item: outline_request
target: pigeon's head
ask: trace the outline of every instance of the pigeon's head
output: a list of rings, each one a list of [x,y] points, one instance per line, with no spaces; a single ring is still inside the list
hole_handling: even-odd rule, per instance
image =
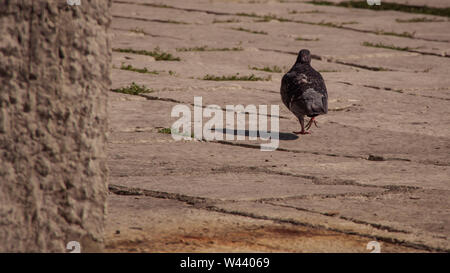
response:
[[[306,49],[303,49],[299,52],[296,63],[306,64],[310,64],[311,60],[311,58],[310,51]]]

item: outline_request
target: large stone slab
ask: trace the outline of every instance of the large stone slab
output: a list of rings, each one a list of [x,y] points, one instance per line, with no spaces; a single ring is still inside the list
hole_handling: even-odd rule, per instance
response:
[[[112,1],[83,1],[81,6],[68,6],[67,1],[3,1],[0,7],[0,239],[0,252],[66,252],[66,245],[71,241],[78,241],[81,245],[81,251],[97,251],[102,249],[104,220],[106,210],[107,174],[105,147],[107,126],[107,99],[110,82],[110,64],[111,58],[110,45],[107,30],[111,20],[109,10]]]

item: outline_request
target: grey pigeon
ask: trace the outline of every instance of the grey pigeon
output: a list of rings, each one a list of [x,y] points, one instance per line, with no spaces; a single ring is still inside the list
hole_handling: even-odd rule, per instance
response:
[[[280,92],[282,100],[285,105],[299,120],[301,127],[301,131],[296,132],[294,131],[295,134],[310,134],[305,130],[309,130],[313,122],[317,128],[318,127],[315,119],[316,116],[328,113],[328,96],[325,84],[321,74],[311,67],[311,58],[310,51],[306,49],[302,49],[299,53],[296,61],[292,68],[283,76],[281,84]],[[304,117],[305,115],[311,118],[305,128],[304,121]]]

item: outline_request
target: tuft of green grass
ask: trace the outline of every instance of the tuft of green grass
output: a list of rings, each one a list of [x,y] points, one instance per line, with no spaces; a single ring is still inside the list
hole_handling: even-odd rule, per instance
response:
[[[257,14],[253,12],[254,13],[236,13],[235,15],[239,16],[252,17],[258,18],[262,17],[261,15],[257,15]]]
[[[317,10],[303,11],[292,10],[287,13],[292,14],[308,14],[315,13],[313,14],[318,13],[325,13],[322,11]]]
[[[113,48],[113,52],[129,53],[141,55],[145,55],[154,57],[156,61],[180,61],[180,57],[175,57],[171,54],[170,53],[162,52],[159,47],[156,47],[153,51],[141,50],[136,50],[129,48],[124,49],[120,48]]]
[[[319,41],[319,38],[312,39],[306,38],[298,37],[294,40],[301,41]]]
[[[342,22],[341,25],[354,24],[359,24],[359,22],[355,21],[349,21],[347,22]]]
[[[383,72],[384,71],[392,71],[391,69],[380,67],[372,67],[372,70],[375,71]]]
[[[150,89],[149,89],[144,85],[140,86],[135,83],[136,82],[131,82],[133,83],[129,86],[117,89],[112,89],[111,91],[119,93],[134,95],[139,95],[145,93],[150,93],[154,91]]]
[[[164,8],[170,8],[172,9],[176,7],[160,3],[143,3],[140,5],[151,6],[149,7]]]
[[[133,32],[139,34],[144,34],[145,36],[146,32],[144,30],[144,29],[137,27],[133,28],[135,29],[130,29],[130,32]]]
[[[274,20],[276,20],[280,22],[292,22],[292,20],[287,18],[279,17],[273,14],[266,14],[268,15],[256,16],[261,19],[255,20],[255,22],[268,22]]]
[[[365,9],[378,10],[389,10],[405,12],[410,13],[416,13],[433,15],[450,17],[450,7],[443,8],[423,6],[411,5],[406,4],[394,3],[382,1],[381,5],[375,5],[371,6],[367,4],[367,1],[343,1],[338,3],[327,1],[318,1],[310,1],[304,2],[309,4],[318,5],[333,6],[351,8]]]
[[[359,23],[355,21],[343,22],[336,23],[332,22],[326,22],[323,20],[320,22],[316,23],[316,25],[331,27],[337,28],[341,28],[345,25],[350,24],[357,24]]]
[[[339,23],[329,22],[322,21],[317,23],[315,22],[311,22],[300,20],[296,20],[280,17],[277,16],[272,14],[264,15],[259,15],[255,13],[238,13],[234,15],[240,16],[244,16],[256,18],[260,18],[257,20],[253,20],[256,22],[267,22],[273,20],[277,20],[281,22],[290,22],[306,24],[312,25],[316,25],[329,27],[340,28],[347,24],[357,24],[359,23],[355,21],[343,22]],[[251,32],[251,31],[240,28],[235,30],[239,30]]]
[[[275,65],[275,66],[270,67],[266,66],[262,68],[255,67],[251,67],[252,70],[264,71],[266,72],[277,73],[281,73],[284,71],[281,68]]]
[[[404,51],[409,51],[413,48],[405,47],[399,47],[392,45],[387,45],[380,42],[376,44],[369,42],[366,41],[362,43],[362,45],[368,47],[383,48],[395,50]]]
[[[421,72],[424,73],[428,73],[432,68],[433,67],[429,67],[425,69]]]
[[[206,75],[202,78],[203,80],[218,81],[269,81],[271,80],[271,76],[266,77],[264,78],[256,76],[253,74],[245,76],[240,76],[238,72],[236,75],[224,76],[217,76],[208,74]]]
[[[445,20],[435,18],[419,17],[414,17],[416,18],[406,19],[407,20],[400,19],[396,19],[396,22],[401,23],[409,23],[426,22],[444,22]]]
[[[171,134],[171,128],[162,128],[158,130],[158,133],[169,134]]]
[[[325,22],[323,19],[322,21],[317,23],[317,25],[330,27],[341,28],[342,26],[342,24],[338,23],[329,22]]]
[[[192,51],[243,51],[243,49],[242,47],[224,48],[210,48],[207,46],[200,46],[202,47],[184,48],[178,48],[175,50],[181,52]]]
[[[158,130],[158,133],[167,134],[172,134],[172,132],[171,128],[162,128]],[[182,134],[182,133],[175,130],[173,133],[179,135],[184,136],[188,136],[190,135],[186,133]],[[195,137],[194,133],[191,133],[190,137],[192,138],[196,138]]]
[[[189,23],[181,21],[172,20],[168,19],[170,20],[164,20],[164,23],[177,24],[181,24],[188,25]]]
[[[212,23],[237,23],[242,22],[238,19],[234,18],[230,19],[224,20],[220,20],[214,19]]]
[[[376,29],[375,34],[380,35],[385,35],[401,37],[413,38],[415,34],[415,32],[411,33],[406,31],[402,33],[391,32],[387,32],[382,30],[377,30]]]
[[[141,69],[142,68],[135,68],[131,65],[125,65],[123,62],[120,68],[121,70],[125,70],[135,72],[141,73],[152,74],[158,75],[159,73],[159,72],[155,70],[151,71],[146,68],[145,67]]]
[[[259,18],[260,19],[254,21],[257,22],[268,22],[272,20],[277,20],[281,22],[293,22],[295,21],[287,18],[279,17],[278,16],[273,14],[259,15],[255,13],[237,13],[234,15],[241,16],[257,18]]]
[[[267,35],[268,33],[264,31],[256,31],[240,27],[238,28],[231,28],[231,29],[239,31],[250,32],[248,33],[258,34]]]

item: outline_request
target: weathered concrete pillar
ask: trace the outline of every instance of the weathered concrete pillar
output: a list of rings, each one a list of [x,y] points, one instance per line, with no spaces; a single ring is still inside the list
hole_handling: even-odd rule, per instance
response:
[[[96,251],[102,248],[107,186],[107,172],[105,151],[107,124],[107,94],[110,83],[110,43],[107,32],[110,22],[110,0],[81,0],[81,6],[69,6],[67,0],[35,0],[31,1],[9,0],[0,0],[0,252],[64,252],[68,241],[80,241],[82,251]]]

